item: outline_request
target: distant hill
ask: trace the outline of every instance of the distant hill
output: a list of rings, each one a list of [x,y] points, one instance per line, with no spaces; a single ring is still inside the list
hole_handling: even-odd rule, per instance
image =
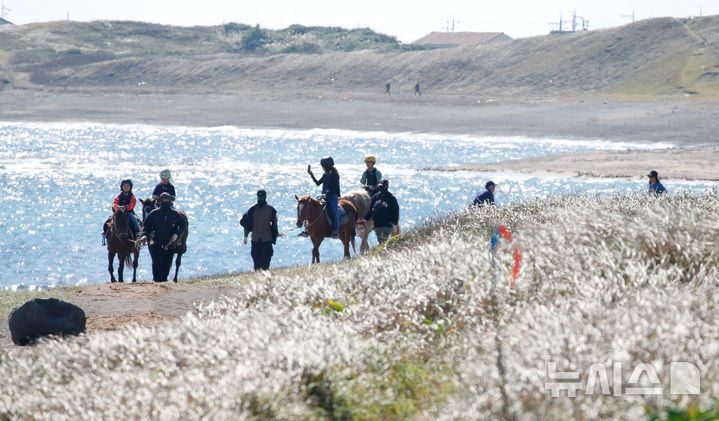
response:
[[[556,97],[592,95],[632,96],[681,95],[715,96],[719,91],[719,16],[690,19],[656,18],[610,29],[544,36],[438,50],[417,50],[400,44],[394,38],[368,30],[295,26],[279,31],[271,31],[239,24],[209,27],[176,27],[133,22],[62,22],[0,27],[0,86],[76,89],[137,91],[247,93],[269,91],[273,92],[382,93],[386,82],[392,82],[393,92],[410,94],[415,83],[420,82],[425,95]]]

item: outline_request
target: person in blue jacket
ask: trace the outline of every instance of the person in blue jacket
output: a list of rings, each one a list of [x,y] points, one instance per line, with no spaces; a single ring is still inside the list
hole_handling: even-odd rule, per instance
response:
[[[323,169],[324,173],[318,181],[314,175],[309,165],[308,172],[316,186],[322,184],[322,196],[326,201],[328,213],[332,221],[331,228],[331,235],[334,239],[338,236],[339,226],[339,218],[338,203],[340,196],[340,177],[335,167],[333,158],[329,156],[321,159],[320,164]]]
[[[490,180],[485,185],[486,190],[480,194],[474,199],[473,204],[481,207],[486,204],[490,204],[495,205],[494,193],[496,184]]]
[[[646,176],[649,177],[648,189],[648,193],[658,194],[666,194],[667,192],[666,188],[659,182],[659,176],[657,171],[653,170]]]

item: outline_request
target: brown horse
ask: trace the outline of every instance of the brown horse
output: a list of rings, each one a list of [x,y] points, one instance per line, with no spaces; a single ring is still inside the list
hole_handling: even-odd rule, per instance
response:
[[[327,219],[327,213],[324,205],[317,200],[309,196],[299,197],[295,195],[297,202],[297,227],[301,227],[304,223],[307,231],[313,243],[312,257],[312,263],[320,263],[319,248],[324,238],[331,237],[331,227]],[[355,233],[355,226],[358,216],[357,211],[353,204],[345,200],[339,200],[339,204],[346,212],[349,220],[344,224],[340,225],[338,236],[344,246],[344,258],[350,258],[349,247],[350,243],[356,254],[356,245],[354,237]]]
[[[177,283],[178,274],[182,259],[183,254],[187,251],[187,240],[189,233],[189,223],[186,215],[183,211],[177,210],[185,219],[185,230],[181,233],[173,244],[168,245],[170,250],[176,255],[175,260],[175,270],[173,282]],[[143,209],[142,216],[143,223],[148,214],[157,208],[157,202],[149,197],[144,200],[140,200]]]
[[[123,275],[125,266],[133,268],[133,273],[132,282],[136,282],[136,272],[138,264],[139,252],[139,248],[135,246],[135,234],[130,226],[129,217],[126,211],[118,210],[113,212],[107,237],[108,261],[108,270],[111,276],[110,282],[124,282]],[[114,275],[114,258],[116,254],[118,255],[119,263],[117,281]],[[134,254],[134,261],[129,257]]]

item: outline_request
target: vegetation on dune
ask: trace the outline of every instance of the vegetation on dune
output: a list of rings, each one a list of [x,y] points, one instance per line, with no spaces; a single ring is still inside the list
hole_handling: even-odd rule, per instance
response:
[[[701,195],[585,197],[575,196],[525,202],[502,208],[467,209],[424,224],[374,254],[336,263],[254,274],[250,283],[243,277],[223,279],[224,284],[237,281],[237,295],[198,308],[177,323],[152,328],[134,327],[58,341],[47,341],[33,348],[0,350],[0,418],[82,418],[231,418],[254,417],[284,419],[509,419],[665,419],[702,419],[715,404],[718,373],[719,326],[715,323],[719,308],[719,253],[717,249],[719,197],[715,192]],[[589,389],[586,374],[591,364],[623,363],[622,382],[627,387],[632,367],[650,362],[662,381],[662,396],[603,393],[601,384]],[[702,391],[697,395],[670,395],[668,365],[675,360],[689,362],[699,369]],[[514,290],[506,284],[512,256],[510,245],[500,242],[493,266],[488,242],[500,223],[508,228],[522,251],[523,265]],[[558,371],[579,371],[583,386],[575,398],[550,396],[548,363],[555,362]],[[608,388],[615,391],[610,367]]]
[[[657,18],[609,29],[518,39],[511,41],[436,50],[428,50],[398,43],[395,38],[366,29],[350,29],[293,25],[280,31],[234,23],[211,27],[176,27],[133,22],[61,22],[1,28],[0,49],[13,57],[8,71],[29,73],[35,85],[101,89],[184,90],[200,93],[221,91],[226,93],[264,90],[309,91],[318,89],[357,93],[381,91],[387,81],[411,89],[419,80],[425,93],[435,95],[552,97],[572,95],[605,95],[628,97],[665,95],[714,96],[719,92],[719,15],[694,19]]]

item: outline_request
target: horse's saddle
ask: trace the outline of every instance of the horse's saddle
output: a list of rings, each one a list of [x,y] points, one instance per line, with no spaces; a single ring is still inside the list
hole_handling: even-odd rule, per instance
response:
[[[346,211],[342,206],[338,206],[338,212],[340,221],[339,225],[343,225],[347,223],[349,218]],[[329,212],[326,211],[326,203],[325,205],[325,215],[326,213],[327,220],[331,227],[332,221]]]

